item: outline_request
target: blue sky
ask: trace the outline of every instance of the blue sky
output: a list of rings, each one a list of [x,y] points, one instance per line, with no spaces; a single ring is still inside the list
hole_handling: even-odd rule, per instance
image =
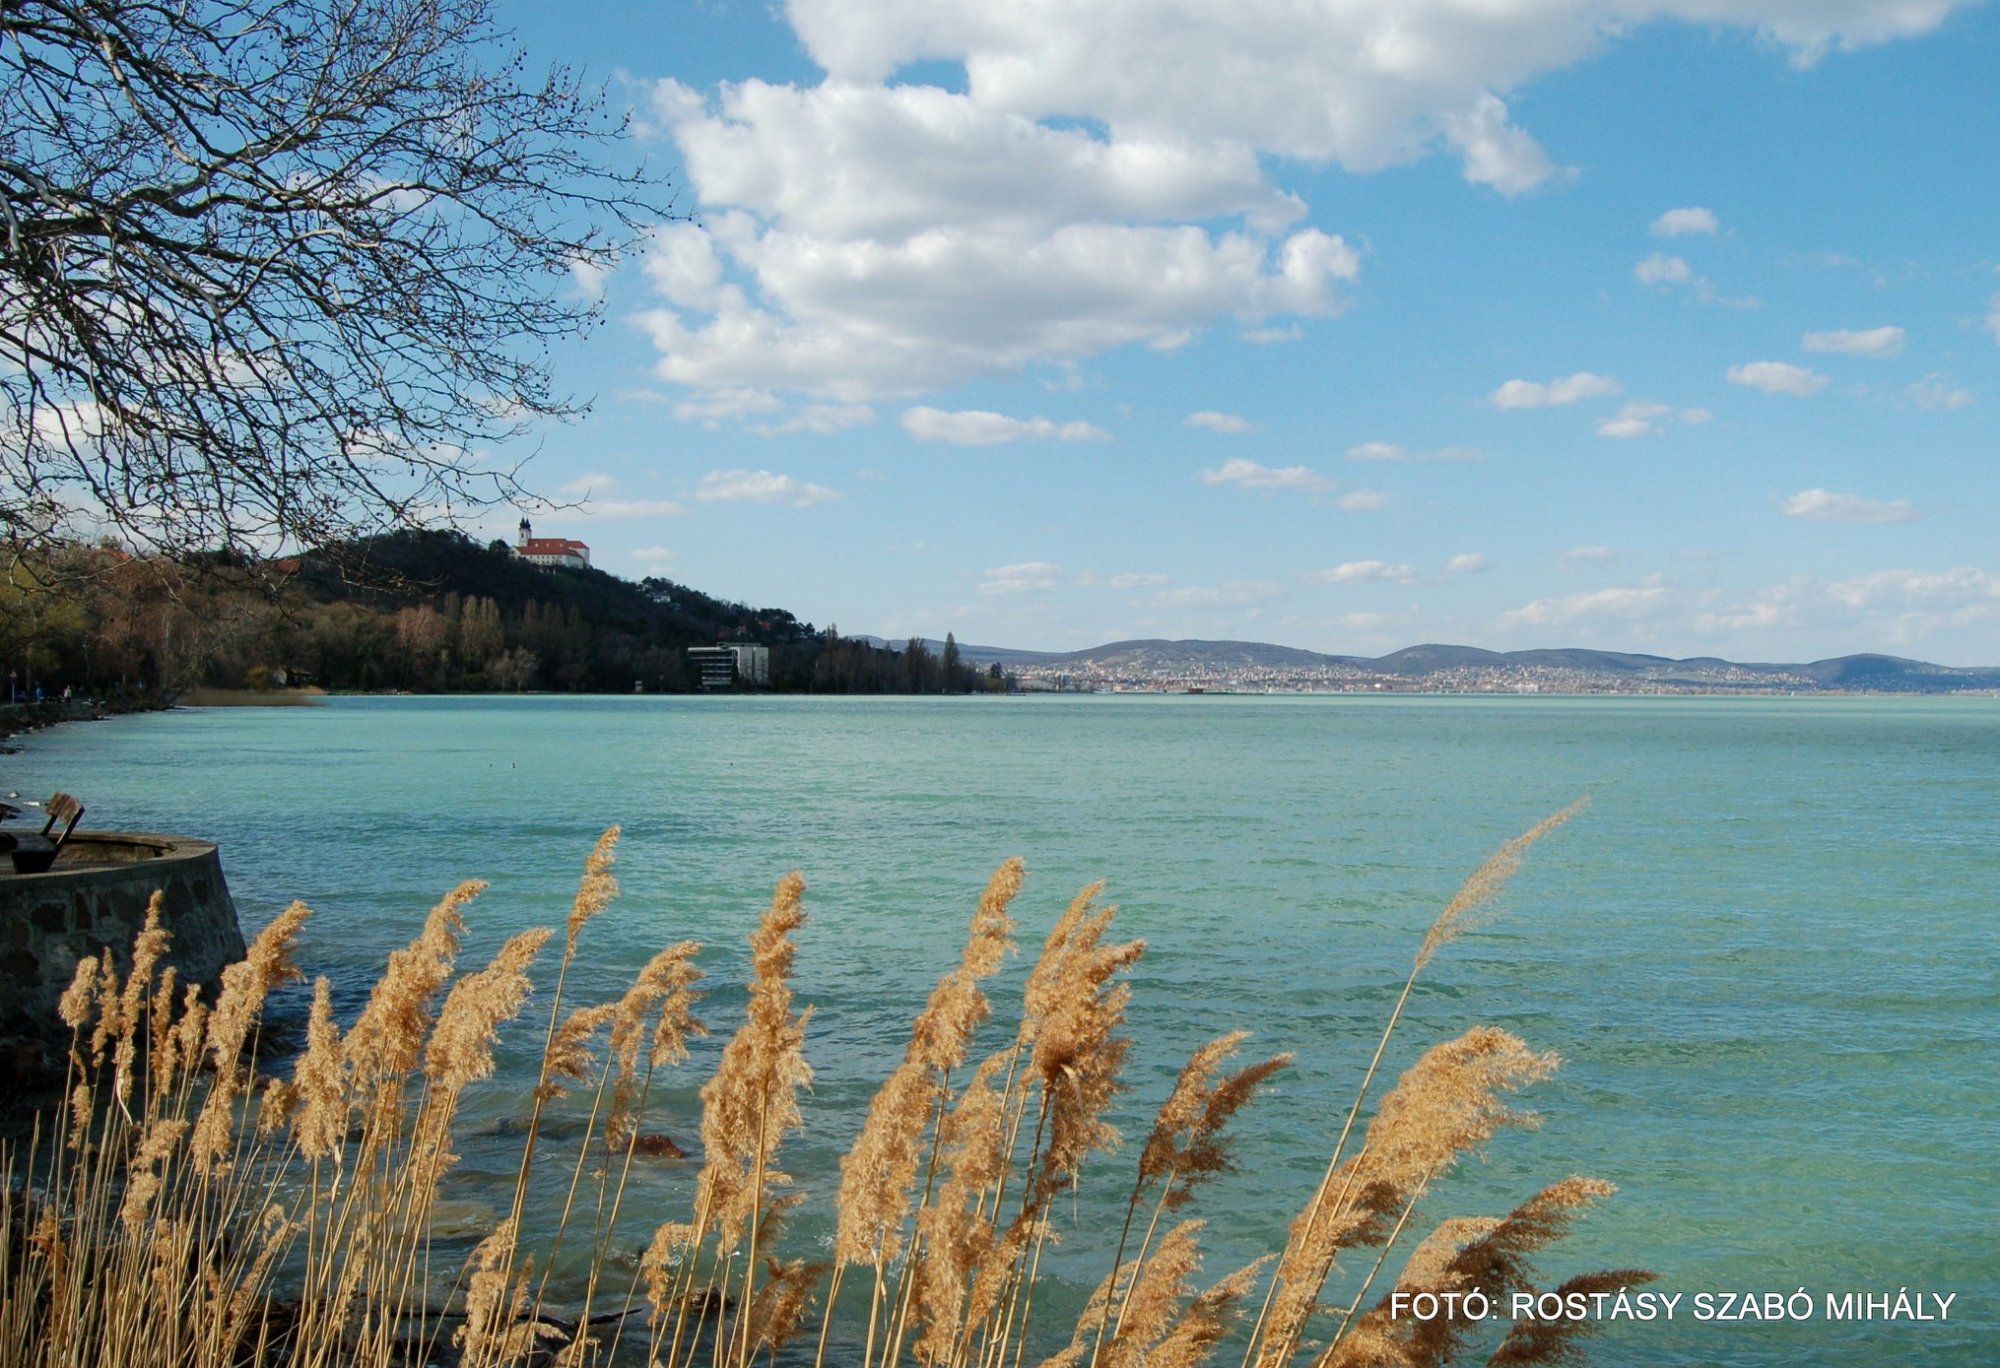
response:
[[[505,2],[499,14],[536,61],[579,65],[636,117],[636,148],[673,180],[681,212],[614,273],[575,286],[603,293],[605,325],[558,360],[565,381],[597,400],[587,420],[541,434],[529,482],[575,507],[536,514],[536,531],[583,538],[602,569],[656,574],[852,631],[1058,650],[1139,636],[1252,638],[1360,655],[1427,640],[1510,648],[1568,645],[1783,661],[1877,649],[1958,664],[1999,664],[2000,162],[2000,7],[1975,0],[1287,0],[713,0],[691,4]]]

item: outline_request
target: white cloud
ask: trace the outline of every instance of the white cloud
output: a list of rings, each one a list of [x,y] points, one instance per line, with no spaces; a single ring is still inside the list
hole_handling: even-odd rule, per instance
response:
[[[1461,574],[1482,572],[1489,568],[1487,557],[1481,553],[1460,553],[1450,557],[1445,566],[1446,573]]]
[[[787,10],[810,56],[839,83],[882,83],[908,63],[932,58],[964,65],[971,100],[1030,118],[1066,115],[1188,138],[1227,139],[1278,154],[1365,171],[1416,159],[1442,138],[1472,160],[1492,155],[1462,128],[1505,116],[1485,113],[1483,98],[1584,58],[1609,40],[1658,17],[1753,27],[1806,61],[1832,46],[1851,47],[1932,30],[1961,0],[1853,0],[1837,5],[1802,4],[1797,0],[1641,0],[1611,8],[1591,0],[1467,4],[1417,0],[1391,6],[1372,0],[1332,0],[1305,8],[1280,0],[1179,5],[1167,24],[1151,0],[1109,0],[1087,5],[995,7],[981,0],[793,0]]]
[[[1758,361],[1730,366],[1725,376],[1730,383],[1758,389],[1769,394],[1786,394],[1798,397],[1807,397],[1819,392],[1828,382],[1828,377],[1804,367],[1777,361]]]
[[[1600,436],[1615,438],[1630,438],[1658,434],[1661,430],[1653,420],[1672,412],[1671,406],[1647,401],[1633,400],[1622,406],[1615,415],[1600,422],[1596,430]]]
[[[1694,278],[1692,269],[1683,258],[1662,253],[1655,253],[1637,264],[1634,270],[1635,277],[1640,283],[1649,285],[1683,283],[1689,282]]]
[[[1891,357],[1902,352],[1906,339],[1905,330],[1897,326],[1884,326],[1863,330],[1839,330],[1806,332],[1801,345],[1806,352],[1847,354],[1873,357]]]
[[[752,80],[704,91],[660,81],[639,116],[647,132],[672,137],[698,219],[654,233],[641,267],[664,303],[635,318],[658,349],[660,378],[698,390],[752,388],[857,403],[1070,361],[1130,345],[1170,347],[1221,323],[1254,340],[1298,336],[1300,320],[1337,314],[1361,258],[1274,179],[1273,168],[1292,162],[1369,172],[1443,151],[1457,155],[1466,180],[1512,195],[1560,175],[1556,162],[1509,110],[1508,95],[1661,19],[1755,30],[1804,63],[1827,51],[1927,32],[1968,0],[1620,0],[1402,0],[1232,0],[1184,0],[1165,23],[1157,0],[995,6],[988,0],[794,0],[780,9],[824,77],[791,85]],[[934,85],[909,68],[932,62],[950,71]]]
[[[1939,571],[1889,569],[1829,582],[1802,574],[1756,590],[1745,599],[1696,614],[1692,621],[1698,631],[1749,631],[1766,638],[1774,631],[1810,632],[1819,637],[1868,642],[1875,648],[1913,648],[1943,630],[1979,632],[1975,640],[1990,640],[1990,623],[2000,619],[2000,576],[1970,565]]]
[[[1387,505],[1388,497],[1384,491],[1364,488],[1352,491],[1340,497],[1336,502],[1338,507],[1345,511],[1374,511]]]
[[[1827,591],[1835,599],[1853,608],[1871,608],[1888,605],[1928,602],[1978,603],[2000,601],[2000,578],[1968,565],[1946,571],[1928,572],[1900,569],[1875,572],[1828,584]]]
[[[607,493],[619,486],[620,482],[616,477],[599,473],[593,473],[577,477],[558,487],[557,493],[566,497],[582,499],[595,493]]]
[[[1252,327],[1244,329],[1240,335],[1243,340],[1254,344],[1265,345],[1297,340],[1303,336],[1303,330],[1296,324],[1288,324],[1280,326],[1270,326]]]
[[[1672,592],[1664,585],[1650,584],[1636,587],[1615,587],[1561,597],[1539,599],[1501,615],[1498,622],[1502,628],[1515,626],[1562,627],[1604,619],[1634,620],[1656,616],[1670,607]]]
[[[985,410],[946,411],[920,406],[905,411],[901,425],[914,439],[972,446],[995,445],[1026,439],[1071,442],[1111,440],[1110,434],[1082,420],[1060,423],[1041,417],[1024,420]]]
[[[1228,484],[1253,489],[1277,489],[1322,492],[1334,489],[1335,482],[1305,466],[1271,468],[1249,459],[1233,458],[1215,470],[1203,471],[1200,476],[1202,483],[1214,485]]]
[[[1544,384],[1518,379],[1508,380],[1491,393],[1488,400],[1493,406],[1504,410],[1566,405],[1586,399],[1616,394],[1622,388],[1615,379],[1586,372],[1580,372]]]
[[[1506,105],[1488,90],[1477,93],[1469,108],[1445,114],[1443,122],[1447,140],[1461,154],[1465,180],[1489,186],[1509,196],[1534,188],[1554,174],[1556,168],[1536,141],[1510,122]]]
[[[1076,123],[1061,128],[928,85],[882,87],[835,81],[804,89],[753,81],[725,87],[712,103],[670,80],[654,87],[653,113],[672,129],[705,214],[701,225],[677,224],[652,236],[643,269],[666,304],[635,317],[659,351],[661,378],[695,387],[791,390],[851,402],[924,390],[1039,363],[1058,364],[1124,345],[1176,347],[1219,320],[1332,315],[1344,306],[1337,287],[1359,274],[1360,256],[1337,236],[1296,225],[1304,206],[1270,184],[1253,148],[1224,140],[1130,133],[1105,138]],[[1233,217],[1241,228],[1212,231],[1205,224]]]
[[[767,390],[744,387],[733,387],[708,390],[696,398],[675,403],[672,411],[677,420],[699,422],[712,429],[726,421],[782,411],[784,404]]]
[[[537,522],[560,524],[573,523],[588,520],[632,520],[681,516],[685,511],[683,505],[673,500],[645,499],[605,500],[590,498],[571,508],[553,508],[537,514]]]
[[[1714,236],[1720,231],[1719,221],[1711,210],[1701,207],[1688,207],[1668,210],[1655,219],[1650,228],[1655,235],[1669,237],[1697,234]]]
[[[1283,585],[1264,580],[1230,579],[1219,586],[1193,586],[1163,591],[1152,596],[1152,602],[1161,606],[1184,607],[1242,607],[1265,602],[1281,596],[1284,592]]]
[[[1954,385],[1940,376],[1933,374],[1921,381],[1910,383],[1902,392],[1905,400],[1921,410],[1959,410],[1973,403],[1973,395],[1965,388]]]
[[[662,545],[637,548],[629,553],[628,560],[639,567],[641,575],[664,575],[679,558],[679,553],[668,547]]]
[[[580,296],[593,303],[603,300],[612,267],[608,263],[592,262],[579,259],[571,261],[570,266],[573,281]]]
[[[1170,576],[1159,573],[1124,572],[1112,575],[1108,581],[1109,586],[1115,590],[1129,590],[1161,586],[1169,582]]]
[[[1476,460],[1481,459],[1481,452],[1467,447],[1447,447],[1426,451],[1413,452],[1403,445],[1387,442],[1371,441],[1346,448],[1345,454],[1348,459],[1360,461],[1402,461],[1406,460],[1433,461]]]
[[[1583,565],[1608,563],[1616,559],[1616,552],[1612,547],[1601,545],[1579,545],[1566,550],[1558,556],[1558,563],[1565,570],[1573,570]]]
[[[841,498],[840,493],[821,485],[801,481],[790,475],[761,470],[712,470],[698,481],[695,498],[702,501],[742,501],[762,503],[787,503],[801,508]]]
[[[800,432],[827,435],[874,423],[878,419],[875,410],[867,405],[807,404],[783,420],[775,423],[749,424],[749,430],[760,435],[777,436]]]
[[[1011,564],[987,570],[978,588],[980,593],[990,595],[1043,592],[1056,588],[1060,581],[1061,569],[1058,564],[1037,561]]]
[[[1600,436],[1626,439],[1658,434],[1663,430],[1659,421],[1674,415],[1684,424],[1698,424],[1710,421],[1713,415],[1703,408],[1682,409],[1677,414],[1671,405],[1636,399],[1626,403],[1612,416],[1600,422],[1595,429]]]
[[[1881,524],[1911,521],[1921,516],[1915,506],[1907,500],[1875,500],[1860,496],[1814,488],[1799,492],[1786,500],[1781,511],[1787,516],[1807,520]]]
[[[1390,563],[1375,559],[1343,563],[1330,569],[1307,573],[1305,578],[1311,582],[1323,584],[1400,583],[1411,583],[1417,578],[1413,569],[1408,563]]]
[[[1708,278],[1695,272],[1684,258],[1658,251],[1639,262],[1634,269],[1634,278],[1645,286],[1686,286],[1701,303],[1743,309],[1760,308],[1761,300],[1755,296],[1729,297],[1721,293]]]
[[[1210,410],[1193,413],[1183,420],[1183,425],[1226,434],[1240,434],[1252,431],[1255,426],[1246,419],[1237,415]]]

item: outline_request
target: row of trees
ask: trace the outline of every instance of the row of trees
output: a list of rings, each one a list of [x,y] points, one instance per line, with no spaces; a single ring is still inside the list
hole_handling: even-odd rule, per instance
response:
[[[197,685],[262,688],[309,683],[337,690],[634,692],[684,692],[700,687],[686,649],[723,640],[755,642],[771,650],[770,687],[781,691],[851,693],[966,693],[1006,687],[1002,675],[964,662],[952,638],[939,653],[918,639],[896,649],[817,630],[787,612],[726,602],[663,579],[635,585],[595,570],[544,570],[523,563],[502,545],[482,547],[455,534],[403,534],[292,563],[284,589],[269,592],[270,568],[217,560],[193,567],[104,546],[62,547],[16,564],[0,598],[0,670],[15,670],[19,692],[74,688],[96,696],[155,697]],[[346,575],[358,563],[375,572],[359,585]]]

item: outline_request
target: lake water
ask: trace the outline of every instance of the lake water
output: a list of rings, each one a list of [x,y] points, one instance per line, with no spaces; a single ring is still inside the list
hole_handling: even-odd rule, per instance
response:
[[[1239,1024],[1299,1065],[1240,1120],[1239,1172],[1207,1190],[1211,1277],[1272,1246],[1313,1183],[1421,932],[1463,876],[1503,840],[1586,793],[1593,807],[1535,849],[1490,924],[1442,953],[1420,985],[1390,1064],[1480,1021],[1506,1026],[1567,1063],[1529,1097],[1543,1128],[1504,1135],[1436,1192],[1431,1214],[1497,1213],[1558,1176],[1591,1173],[1622,1188],[1544,1263],[1553,1279],[1587,1267],[1647,1266],[1684,1299],[1672,1323],[1608,1325],[1597,1356],[1605,1364],[1991,1364],[2000,1354],[2000,1260],[1994,1179],[2000,1153],[2000,701],[1873,699],[1062,698],[910,700],[621,698],[341,699],[317,709],[190,710],[40,732],[0,763],[0,791],[74,791],[90,805],[86,825],[185,832],[217,840],[248,930],[296,897],[315,907],[307,963],[359,992],[441,892],[468,876],[492,882],[470,914],[477,951],[526,924],[559,924],[593,838],[621,822],[620,902],[587,932],[584,991],[610,995],[648,952],[685,936],[707,942],[708,1020],[724,1035],[739,1019],[745,936],[781,873],[798,867],[810,882],[797,989],[816,1008],[807,1048],[819,1076],[787,1165],[813,1194],[829,1193],[837,1160],[936,975],[951,964],[984,878],[1004,855],[1024,856],[1031,878],[1014,911],[1031,947],[1078,886],[1101,877],[1148,952],[1135,976],[1126,1133],[1136,1139],[1190,1047]],[[1828,1323],[1826,1293],[1957,1294],[1946,1322]],[[1806,1290],[1816,1305],[1806,1324],[1696,1321],[1694,1294]],[[694,1144],[693,1097],[718,1040],[666,1096],[654,1124]],[[508,1164],[499,1140],[462,1144],[473,1210]],[[635,1232],[686,1186],[686,1165],[643,1175]],[[1104,1244],[1076,1234],[1057,1271],[1080,1284],[1103,1273]],[[472,1121],[488,1127],[520,1108],[517,1072]],[[1112,1199],[1085,1192],[1075,1210],[1085,1227],[1109,1221]],[[1130,1155],[1097,1169],[1122,1202]]]

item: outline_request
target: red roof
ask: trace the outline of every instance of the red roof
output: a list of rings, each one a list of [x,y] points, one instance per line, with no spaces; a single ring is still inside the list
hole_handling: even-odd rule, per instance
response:
[[[544,555],[587,555],[588,545],[578,540],[556,538],[530,538],[518,548],[523,556]]]

